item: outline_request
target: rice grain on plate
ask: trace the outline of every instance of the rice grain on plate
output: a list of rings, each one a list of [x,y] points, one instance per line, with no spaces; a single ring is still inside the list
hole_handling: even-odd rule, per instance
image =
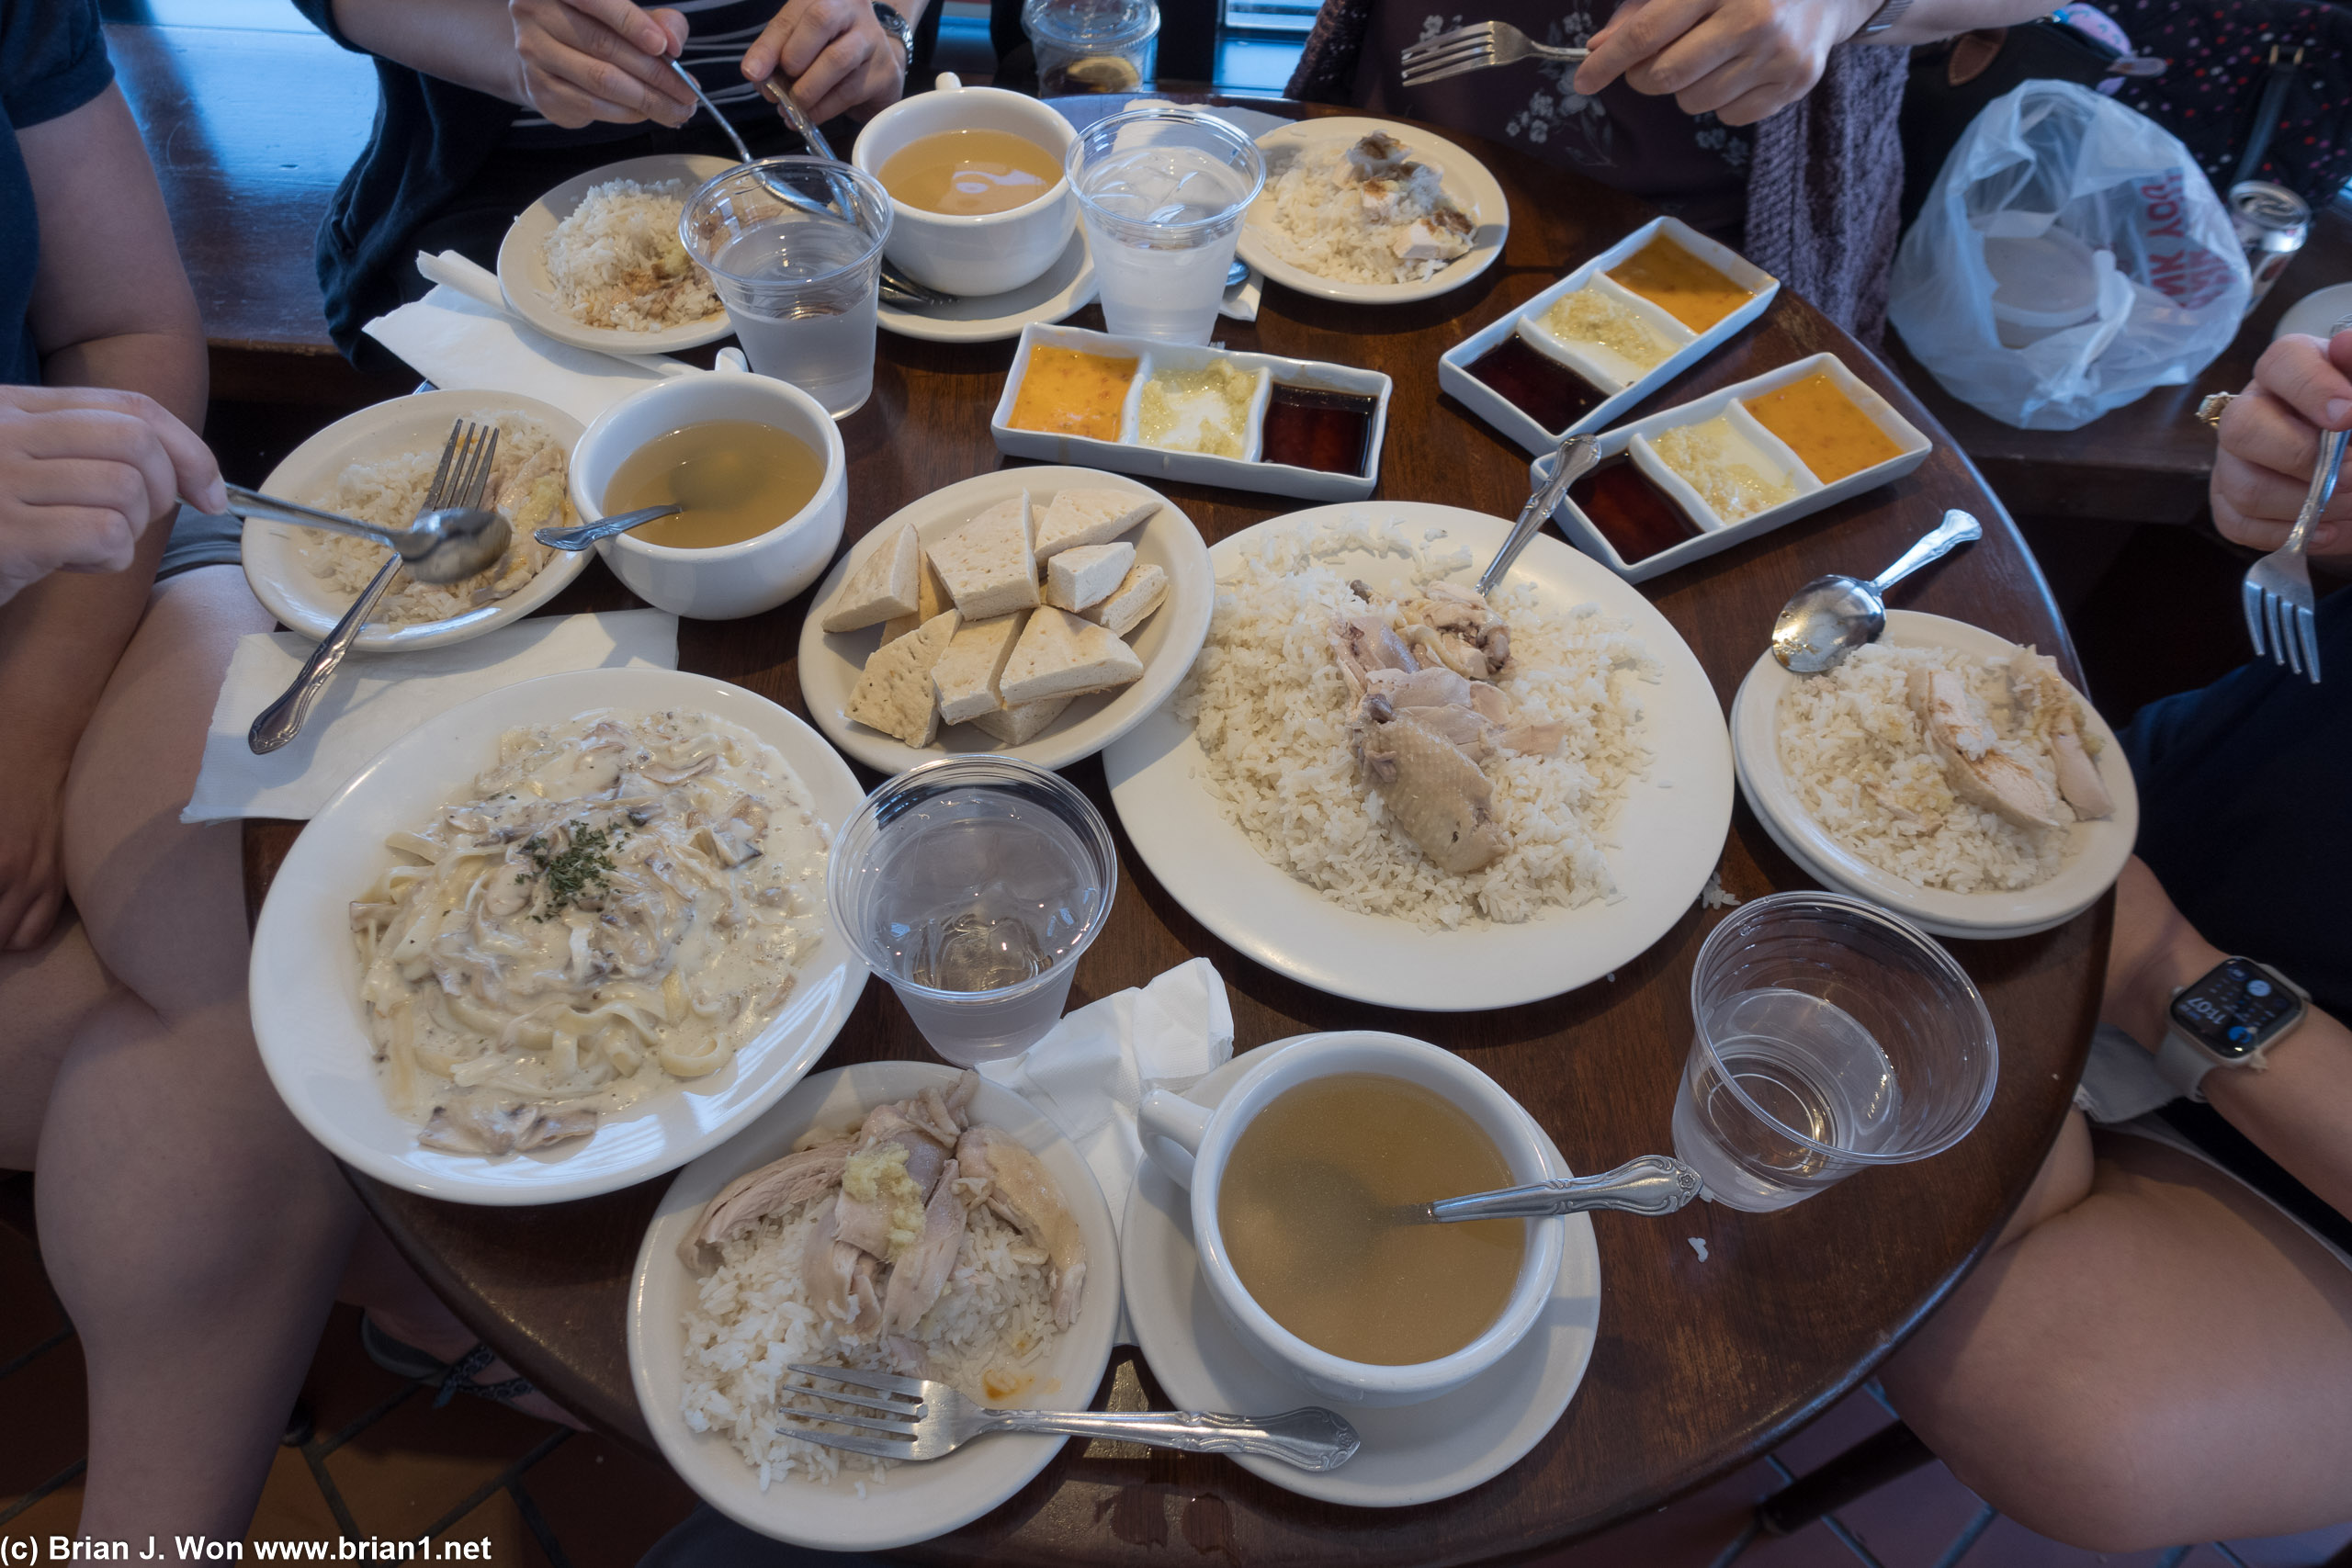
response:
[[[1487,602],[1510,624],[1513,662],[1498,683],[1530,718],[1560,723],[1567,733],[1556,757],[1499,756],[1487,765],[1495,814],[1510,848],[1486,870],[1457,875],[1442,871],[1384,815],[1347,742],[1350,692],[1329,646],[1334,613],[1363,610],[1349,583],[1369,554],[1409,585],[1470,576],[1467,551],[1431,549],[1397,522],[1358,512],[1339,522],[1278,533],[1220,570],[1213,620],[1200,657],[1176,693],[1176,716],[1193,725],[1205,762],[1201,782],[1263,858],[1352,911],[1406,919],[1430,930],[1530,920],[1550,906],[1575,906],[1617,895],[1606,856],[1612,819],[1631,784],[1648,768],[1639,686],[1658,679],[1657,664],[1626,626],[1587,605],[1555,609],[1523,577],[1507,579]]]
[[[677,233],[686,195],[676,181],[646,186],[627,179],[592,186],[578,207],[544,238],[544,257],[559,302],[571,317],[589,326],[635,332],[655,332],[706,320],[722,309],[707,273],[687,254]]]
[[[1468,250],[1475,223],[1444,194],[1441,172],[1430,165],[1404,160],[1393,172],[1364,175],[1356,146],[1306,147],[1267,179],[1262,232],[1283,259],[1319,276],[1352,284],[1401,284],[1427,280]],[[1399,158],[1409,150],[1391,141]]]
[[[1963,893],[2020,890],[2049,879],[2064,864],[2073,828],[2025,828],[1956,797],[1906,693],[1914,669],[1948,670],[1962,673],[2005,741],[2037,773],[2054,783],[2055,772],[2031,695],[2020,696],[2012,688],[2010,660],[1988,660],[1945,648],[1897,648],[1878,642],[1860,648],[1827,673],[1796,678],[1781,700],[1778,715],[1781,762],[1795,798],[1832,839],[1868,863],[1919,886]]]
[[[424,584],[401,570],[368,624],[398,626],[441,621],[463,615],[520,592],[554,554],[531,536],[531,526],[576,523],[565,493],[567,452],[553,432],[537,421],[517,412],[487,416],[500,432],[488,495],[516,524],[508,548],[490,569],[453,584]],[[346,467],[325,491],[299,497],[311,505],[388,528],[405,529],[422,511],[441,457],[438,446]],[[326,593],[343,606],[355,599],[393,553],[388,546],[353,536],[305,528],[295,530],[302,560]],[[519,476],[550,512],[517,512],[511,491]],[[552,497],[544,489],[550,476],[555,488]]]
[[[821,1212],[836,1201],[830,1193],[766,1218],[718,1247],[719,1267],[698,1281],[698,1297],[686,1314],[683,1416],[690,1429],[725,1435],[759,1476],[761,1488],[789,1476],[828,1483],[843,1473],[876,1480],[895,1462],[820,1445],[775,1431],[778,1388],[805,1389],[806,1380],[786,1376],[791,1362],[832,1364],[882,1371],[900,1371],[876,1339],[847,1343],[810,1303],[804,1285],[802,1256]],[[944,1290],[916,1328],[928,1355],[928,1376],[992,1403],[1012,1399],[1031,1388],[1055,1338],[1046,1273],[1017,1231],[982,1206],[971,1210],[962,1249]],[[794,1393],[792,1404],[808,1404],[806,1392]]]

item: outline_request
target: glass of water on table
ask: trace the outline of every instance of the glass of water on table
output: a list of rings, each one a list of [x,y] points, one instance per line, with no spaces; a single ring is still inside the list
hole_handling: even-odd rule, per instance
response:
[[[1731,910],[1702,944],[1690,986],[1696,1032],[1672,1114],[1674,1153],[1701,1172],[1708,1197],[1736,1209],[1761,1212],[1785,1208],[1867,1166],[1908,1163],[1949,1149],[1975,1126],[1992,1099],[1997,1074],[1996,1032],[1978,989],[1941,945],[1910,923],[1867,902],[1826,892],[1790,892],[1757,899]]]
[[[890,780],[870,795],[833,843],[827,874],[833,919],[868,965],[890,984],[933,1052],[951,1064],[966,1066],[1018,1054],[1049,1032],[1061,1016],[1077,964],[1107,919],[1117,890],[1117,863],[1108,824],[1085,796],[1054,773],[1017,759],[978,755],[926,762]]]
[[[870,396],[875,364],[878,273],[894,209],[880,184],[845,163],[803,156],[769,158],[736,167],[704,185],[687,199],[680,221],[680,243],[710,275],[752,371],[799,386],[838,420],[856,411]]]
[[[1134,110],[1104,118],[1077,136],[1066,157],[1067,171],[1079,203],[1099,282],[1101,302],[1109,333],[1195,345],[1209,341],[1246,209],[1264,185],[1265,163],[1254,141],[1226,121],[1193,109],[1165,107]]]

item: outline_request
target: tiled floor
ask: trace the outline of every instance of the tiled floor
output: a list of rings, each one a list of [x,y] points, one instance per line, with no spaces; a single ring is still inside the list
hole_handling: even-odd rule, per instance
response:
[[[314,1429],[305,1442],[281,1450],[251,1531],[254,1539],[318,1540],[335,1537],[491,1539],[493,1562],[516,1568],[626,1568],[693,1506],[693,1496],[667,1469],[606,1439],[575,1434],[467,1398],[435,1411],[424,1393],[374,1367],[358,1349],[356,1315],[339,1308],[319,1349],[305,1393]],[[78,1515],[83,1448],[81,1355],[28,1243],[0,1225],[0,1540],[72,1532]],[[1755,1542],[1737,1557],[1741,1568],[1839,1568],[1871,1561],[1894,1568],[1940,1568],[1980,1506],[1940,1465],[1931,1465],[1845,1509],[1839,1521],[1867,1553],[1861,1557],[1819,1523],[1783,1540]],[[1714,1568],[1746,1529],[1754,1502],[1781,1483],[1770,1464],[1758,1464],[1605,1538],[1537,1558],[1532,1568]],[[1970,1568],[2159,1568],[2160,1552],[2109,1559],[2060,1546],[1996,1519],[1965,1555]],[[1784,1447],[1777,1458],[1802,1474],[1886,1422],[1886,1414],[1865,1393],[1849,1399]],[[2265,1568],[2311,1568],[2352,1541],[2352,1527],[2300,1538],[2233,1544],[2245,1562]],[[2183,1568],[2222,1568],[2228,1558],[2203,1545],[2182,1559]]]

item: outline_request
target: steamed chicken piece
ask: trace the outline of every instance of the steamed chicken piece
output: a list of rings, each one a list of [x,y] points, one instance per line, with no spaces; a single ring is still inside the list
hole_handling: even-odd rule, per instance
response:
[[[2056,671],[2054,661],[2028,646],[2013,663],[2013,683],[2024,688],[2035,700],[2036,723],[2050,746],[2061,795],[2081,819],[2100,819],[2111,815],[2115,805],[2077,728],[2076,701],[2072,690]]]
[[[1907,695],[1928,741],[1956,796],[2021,827],[2048,829],[2064,825],[2059,799],[2052,788],[1996,734],[1981,703],[1969,689],[1966,677],[1956,671],[1917,669],[1907,679]]]
[[[847,1162],[837,1208],[840,1240],[889,1261],[905,1245],[897,1238],[919,1233],[919,1214],[950,1161],[948,1149],[907,1117],[902,1103],[878,1107],[866,1117],[855,1151]]]
[[[1371,588],[1360,581],[1351,585],[1371,609],[1335,616],[1330,636],[1332,649],[1355,703],[1349,720],[1353,750],[1391,818],[1436,865],[1456,875],[1485,869],[1508,851],[1509,839],[1492,817],[1492,791],[1482,766],[1498,754],[1552,755],[1565,739],[1565,726],[1529,718],[1494,681],[1508,671],[1511,660],[1508,626],[1476,592],[1442,581],[1430,584],[1424,595],[1383,610]]]
[[[955,1186],[960,1170],[957,1161],[949,1158],[924,1210],[921,1235],[894,1262],[883,1302],[881,1324],[885,1335],[910,1335],[944,1290],[960,1252],[968,1224],[967,1206]]]
[[[560,522],[566,493],[566,458],[563,450],[552,446],[536,454],[517,469],[494,498],[494,508],[509,520],[511,540],[492,579],[472,590],[472,601],[479,606],[514,594],[534,577],[549,551],[531,536],[536,528]]]
[[[687,1247],[716,1246],[756,1224],[765,1214],[808,1201],[837,1187],[854,1139],[841,1137],[796,1152],[734,1180],[711,1200],[688,1235]]]
[[[962,1174],[987,1180],[986,1204],[1046,1253],[1051,1271],[1051,1308],[1056,1325],[1066,1328],[1075,1322],[1087,1267],[1085,1240],[1051,1175],[1033,1152],[998,1129],[978,1124],[965,1132],[955,1152]]]

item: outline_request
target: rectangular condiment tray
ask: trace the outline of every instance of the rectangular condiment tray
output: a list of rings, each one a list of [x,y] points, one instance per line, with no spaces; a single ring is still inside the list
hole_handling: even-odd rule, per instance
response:
[[[1488,325],[1441,355],[1439,377],[1441,388],[1531,453],[1547,453],[1566,434],[1596,431],[1693,365],[1762,314],[1777,292],[1779,282],[1740,255],[1668,216],[1641,226],[1507,316]],[[1472,375],[1468,367],[1516,333],[1522,319],[1542,317],[1560,298],[1583,288],[1637,252],[1661,232],[1738,285],[1754,291],[1749,300],[1564,429],[1549,431],[1499,391]]]
[[[1552,516],[1566,537],[1584,552],[1631,581],[1642,581],[1714,553],[1912,472],[1932,450],[1933,443],[1832,355],[1824,352],[1600,434],[1594,450],[1602,461],[1627,452],[1637,435],[1645,438],[1644,448],[1635,448],[1631,458],[1679,504],[1702,531],[1685,541],[1630,564],[1573,501],[1565,497]],[[1899,455],[1832,483],[1821,484],[1792,452],[1742,410],[1735,415],[1744,434],[1761,450],[1787,460],[1801,491],[1793,499],[1729,524],[1719,522],[1695,491],[1646,450],[1646,442],[1672,428],[1703,423],[1727,412],[1733,402],[1753,398],[1819,373],[1826,373],[1838,389],[1903,449]],[[1540,486],[1551,474],[1557,455],[1549,451],[1530,465],[1533,482]]]
[[[1392,384],[1385,374],[1325,363],[1204,347],[1176,345],[1062,326],[1032,323],[1024,327],[990,425],[997,445],[1005,454],[1159,479],[1218,485],[1317,501],[1344,501],[1368,496],[1376,483]],[[1122,430],[1133,437],[1142,387],[1157,368],[1196,369],[1219,359],[1257,377],[1259,385],[1248,416],[1244,452],[1254,455],[1261,448],[1261,428],[1273,385],[1351,394],[1374,400],[1363,472],[1353,474],[1167,449],[1129,439],[1115,442],[1014,427],[1009,423],[1034,349],[1041,345],[1139,361],[1122,414]]]

